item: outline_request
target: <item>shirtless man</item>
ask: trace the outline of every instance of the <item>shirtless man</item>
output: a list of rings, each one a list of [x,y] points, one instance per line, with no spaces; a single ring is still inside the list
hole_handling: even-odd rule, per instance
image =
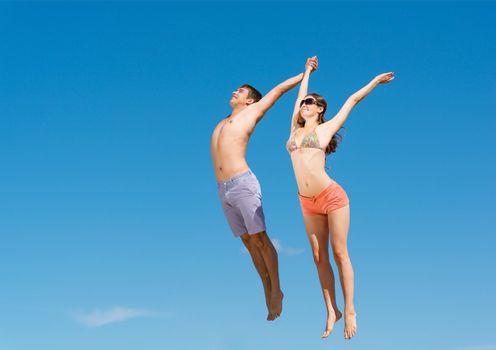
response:
[[[302,73],[285,81],[274,88],[264,97],[254,88],[246,83],[233,92],[230,102],[232,113],[218,124],[212,135],[211,144],[211,150],[220,199],[227,220],[235,237],[240,237],[250,254],[256,269],[262,280],[268,312],[267,320],[271,321],[279,317],[282,311],[282,304],[283,294],[280,288],[278,269],[278,260],[277,253],[272,243],[267,235],[261,199],[261,193],[260,186],[256,177],[250,170],[245,158],[247,143],[258,122],[262,119],[270,107],[285,93],[297,85],[304,78]]]

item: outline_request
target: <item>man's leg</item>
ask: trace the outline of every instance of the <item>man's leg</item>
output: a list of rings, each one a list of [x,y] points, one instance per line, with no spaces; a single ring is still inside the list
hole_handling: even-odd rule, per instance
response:
[[[260,272],[263,282],[268,274],[270,288],[265,289],[269,294],[268,302],[269,310],[268,320],[273,320],[281,315],[283,294],[280,289],[278,269],[277,253],[272,243],[265,232],[266,228],[264,215],[262,206],[261,191],[258,181],[253,173],[249,172],[240,184],[233,192],[233,199],[236,207],[240,212],[243,218],[243,223],[247,230],[248,236],[243,241],[249,242],[247,246],[258,270],[257,263],[261,267]]]
[[[280,288],[280,285],[278,269],[278,256],[276,251],[266,232],[264,231],[250,235],[250,242],[252,246],[256,247],[263,259],[264,264],[269,277],[271,289],[270,288],[269,316],[268,320],[272,320],[280,316],[282,309],[283,294]]]
[[[271,314],[270,306],[271,284],[269,274],[262,255],[260,251],[254,242],[249,234],[242,234],[241,238],[244,244],[251,256],[253,262],[257,271],[260,276],[263,285],[266,302],[268,313],[267,320],[272,320],[276,318]]]

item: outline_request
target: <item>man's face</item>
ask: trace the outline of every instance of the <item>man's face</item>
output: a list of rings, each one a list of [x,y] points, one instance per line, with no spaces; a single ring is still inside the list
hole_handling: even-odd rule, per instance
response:
[[[234,91],[233,92],[230,101],[230,106],[232,107],[242,105],[244,106],[247,105],[250,99],[248,97],[248,92],[249,92],[247,88],[240,87]]]

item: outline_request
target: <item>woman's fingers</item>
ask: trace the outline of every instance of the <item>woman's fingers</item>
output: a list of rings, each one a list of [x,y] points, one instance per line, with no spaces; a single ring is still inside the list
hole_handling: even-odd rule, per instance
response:
[[[378,75],[376,79],[377,79],[379,83],[387,83],[393,80],[394,78],[394,72],[387,72],[389,73],[385,73]]]

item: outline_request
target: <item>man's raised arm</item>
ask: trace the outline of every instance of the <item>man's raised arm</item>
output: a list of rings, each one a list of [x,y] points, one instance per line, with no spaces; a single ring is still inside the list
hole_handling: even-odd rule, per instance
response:
[[[264,115],[283,94],[290,90],[303,80],[303,73],[301,73],[291,78],[290,78],[276,86],[259,101],[249,106],[252,110],[256,111],[256,122],[260,121]]]

